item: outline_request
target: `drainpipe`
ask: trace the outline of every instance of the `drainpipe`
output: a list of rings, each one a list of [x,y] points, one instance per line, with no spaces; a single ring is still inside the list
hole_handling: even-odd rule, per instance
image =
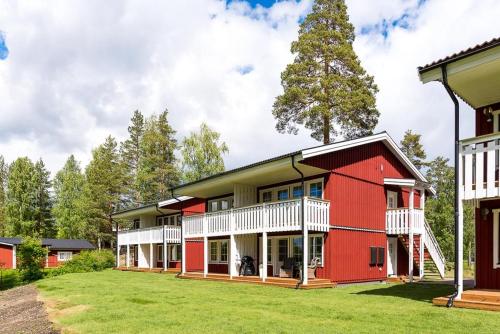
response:
[[[447,307],[452,307],[454,300],[458,297],[459,291],[459,268],[458,264],[460,260],[458,252],[459,244],[458,236],[459,224],[459,218],[460,212],[459,207],[460,203],[459,194],[459,184],[460,178],[458,165],[459,167],[459,103],[454,93],[448,84],[446,64],[441,67],[442,75],[442,83],[454,104],[454,115],[455,131],[454,135],[455,145],[454,155],[455,171],[455,185],[454,194],[455,198],[454,205],[454,214],[455,236],[455,257],[454,278],[455,292],[450,297],[447,304]]]
[[[178,198],[175,195],[173,190],[171,188],[171,195],[176,201],[180,203],[180,213],[181,241],[181,248],[182,250],[180,262],[181,262],[181,271],[175,276],[178,277],[182,274],[182,268],[184,267],[184,263],[183,259],[185,258],[185,249],[182,249],[183,239],[183,218],[182,201]]]
[[[300,174],[301,178],[301,186],[302,190],[301,203],[301,213],[300,217],[302,228],[302,248],[303,252],[305,251],[304,246],[305,248],[305,229],[308,227],[305,225],[304,218],[304,196],[305,192],[304,181],[304,174],[296,167],[295,162],[295,156],[292,155],[291,159],[292,161],[292,167]],[[303,262],[302,274],[300,278],[300,281],[297,283],[296,288],[297,289],[303,284],[304,280],[304,275],[307,275],[307,264]]]

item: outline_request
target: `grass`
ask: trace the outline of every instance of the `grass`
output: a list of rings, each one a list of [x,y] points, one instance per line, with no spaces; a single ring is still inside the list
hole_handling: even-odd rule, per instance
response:
[[[12,288],[21,284],[22,283],[17,270],[11,269],[3,269],[5,270],[1,270],[0,275],[1,276],[0,283],[0,291]]]
[[[357,285],[319,290],[297,290],[247,284],[176,279],[173,275],[114,271],[107,270],[102,272],[71,274],[40,280],[37,285],[43,297],[56,310],[50,312],[58,325],[69,332],[84,333],[291,333],[313,333],[352,332],[359,333],[400,332],[404,333],[455,332],[491,333],[492,329],[500,327],[500,317],[498,313],[463,309],[449,309],[433,306],[430,301],[434,297],[449,294],[452,290],[451,286],[410,284],[405,285],[383,284]]]

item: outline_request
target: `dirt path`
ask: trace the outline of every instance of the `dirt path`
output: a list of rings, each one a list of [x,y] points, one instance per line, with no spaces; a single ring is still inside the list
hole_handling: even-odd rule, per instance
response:
[[[52,325],[48,318],[42,302],[37,300],[37,290],[32,284],[23,286],[0,292],[0,333],[26,333],[49,334],[55,334],[60,332],[53,329]]]

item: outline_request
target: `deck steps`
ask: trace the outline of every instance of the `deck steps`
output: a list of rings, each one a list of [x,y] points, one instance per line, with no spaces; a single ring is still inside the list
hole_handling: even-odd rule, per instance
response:
[[[399,276],[388,277],[387,280],[388,283],[406,283],[407,279],[407,277],[403,275]]]
[[[161,273],[170,273],[175,274],[180,273],[180,269],[178,268],[169,268],[165,271],[161,268],[149,268],[125,267],[115,267],[112,269],[116,270],[125,271],[142,272]]]
[[[204,277],[202,273],[192,272],[179,276],[179,278],[218,281],[222,281],[238,283],[247,283],[254,284],[275,286],[289,288],[297,288],[298,283],[298,279],[288,278],[268,277],[264,283],[259,276],[236,276],[230,279],[228,274],[208,274],[206,278]],[[334,288],[336,284],[331,282],[327,279],[310,279],[307,285],[300,285],[298,288],[303,289]]]
[[[463,292],[461,300],[455,300],[453,304],[455,307],[462,308],[475,309],[495,311],[500,311],[500,290],[491,290],[471,289]],[[433,304],[440,306],[446,306],[449,298],[449,296],[445,297],[438,297],[433,299]]]

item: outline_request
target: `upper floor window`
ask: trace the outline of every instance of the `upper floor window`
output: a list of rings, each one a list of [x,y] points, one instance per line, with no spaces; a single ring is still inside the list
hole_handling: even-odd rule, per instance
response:
[[[304,191],[300,182],[297,182],[282,186],[278,186],[261,190],[259,193],[261,203],[279,200],[277,201],[287,200],[291,198],[294,199],[298,199],[304,195],[319,198],[323,198],[323,179],[322,177],[314,179],[305,181],[304,187]]]
[[[134,219],[133,222],[133,229],[139,229],[140,227],[140,219]]]
[[[176,214],[174,215],[157,217],[156,222],[156,226],[162,226],[163,224],[167,226],[180,226],[180,214]]]
[[[310,184],[310,190],[309,194],[311,197],[322,198],[322,182],[316,182]]]
[[[231,196],[232,197],[227,197],[218,199],[210,200],[208,202],[208,206],[209,212],[214,212],[218,211],[231,209],[233,206],[233,197]]]
[[[289,196],[288,193],[288,189],[281,189],[283,190],[278,190],[277,195],[279,201],[286,200],[288,200]]]
[[[303,193],[302,187],[301,185],[299,186],[294,186],[292,192],[293,199],[294,198],[298,198],[302,197]]]
[[[272,191],[266,191],[262,193],[262,202],[271,202],[272,200]]]

